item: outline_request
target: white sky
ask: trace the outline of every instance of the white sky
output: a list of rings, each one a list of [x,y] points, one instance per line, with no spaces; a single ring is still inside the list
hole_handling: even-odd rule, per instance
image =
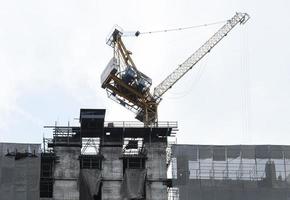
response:
[[[10,0],[0,2],[0,65],[1,69],[0,88],[0,142],[41,142],[43,134],[50,136],[50,131],[43,129],[43,125],[53,125],[56,120],[60,124],[77,123],[80,108],[108,108],[106,117],[108,121],[119,120],[134,121],[134,114],[107,98],[105,91],[100,86],[100,75],[112,55],[112,49],[105,44],[105,40],[113,25],[117,24],[129,31],[139,30],[144,31],[188,26],[207,23],[231,18],[238,11],[250,13],[251,18],[246,25],[237,27],[190,72],[165,94],[159,108],[159,121],[179,121],[178,143],[205,144],[289,144],[290,138],[290,61],[289,57],[290,47],[290,0],[235,0],[205,0],[201,1],[185,0],[108,0],[104,1],[90,0],[85,1],[63,0]],[[221,25],[180,32],[140,36],[136,38],[126,38],[125,43],[133,53],[133,58],[139,70],[153,79],[153,87],[159,83],[213,34]]]

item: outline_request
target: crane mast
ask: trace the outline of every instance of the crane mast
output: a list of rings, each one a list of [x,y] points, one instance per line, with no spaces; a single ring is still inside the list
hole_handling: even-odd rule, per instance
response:
[[[175,70],[163,81],[156,87],[154,89],[153,97],[156,99],[160,99],[161,96],[167,91],[180,79],[209,52],[214,47],[239,23],[242,24],[246,23],[250,16],[246,13],[237,13],[229,20],[228,20],[226,24],[222,27],[207,41],[195,52],[183,63]]]
[[[101,80],[102,88],[106,89],[109,98],[113,99],[116,102],[132,111],[136,114],[136,118],[147,126],[157,123],[157,109],[163,94],[167,91],[191,69],[214,47],[239,23],[242,24],[246,23],[250,17],[247,13],[237,13],[229,20],[207,41],[193,54],[154,89],[153,94],[150,93],[150,88],[153,80],[138,70],[131,56],[131,52],[127,50],[122,40],[123,31],[118,27],[114,28],[106,43],[114,49],[114,55],[101,75]],[[141,32],[136,32],[137,37]]]

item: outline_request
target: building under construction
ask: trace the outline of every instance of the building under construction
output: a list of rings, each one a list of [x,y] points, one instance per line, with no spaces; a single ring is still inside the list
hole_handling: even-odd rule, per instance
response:
[[[105,200],[134,199],[150,199],[154,200],[167,199],[167,192],[169,185],[167,177],[167,138],[175,133],[177,126],[177,122],[159,122],[158,126],[144,127],[144,123],[134,122],[104,122],[105,110],[101,109],[81,109],[80,114],[80,126],[73,127],[69,126],[46,126],[53,130],[53,138],[44,140],[43,150],[40,154],[40,145],[19,144],[7,144],[3,143],[1,147],[1,188],[0,192],[1,200],[16,200],[25,199],[30,200],[39,199],[68,200],[92,200],[101,199]]]
[[[131,200],[137,199],[156,200],[243,200],[288,200],[290,196],[290,146],[256,145],[211,146],[201,145],[188,145],[170,144],[167,139],[174,136],[177,130],[177,122],[159,122],[158,125],[149,127],[139,122],[105,122],[105,109],[80,109],[80,126],[46,126],[53,130],[53,138],[45,139],[42,149],[40,144],[22,144],[0,143],[0,194],[1,200],[82,200]]]
[[[113,48],[114,54],[101,76],[101,86],[106,90],[108,97],[135,113],[136,119],[141,122],[105,122],[105,109],[80,109],[79,126],[63,126],[56,125],[44,127],[52,130],[53,137],[44,139],[42,149],[40,144],[22,144],[0,143],[0,200],[170,200],[290,200],[290,146],[253,145],[216,146],[171,144],[168,139],[174,137],[177,130],[177,122],[158,122],[158,106],[164,94],[206,55],[238,24],[245,24],[250,18],[247,13],[236,13],[231,19],[227,21],[218,31],[184,62],[157,86],[151,91],[152,80],[137,68],[131,57],[132,52],[127,50],[122,40],[123,31],[117,28],[113,30],[106,43]],[[135,36],[143,33],[136,31]]]

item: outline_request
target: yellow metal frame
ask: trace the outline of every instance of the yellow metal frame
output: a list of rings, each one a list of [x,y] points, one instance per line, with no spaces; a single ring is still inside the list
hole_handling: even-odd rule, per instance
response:
[[[121,79],[116,76],[111,74],[108,78],[106,82],[104,83],[104,87],[112,92],[125,99],[131,103],[135,106],[137,106],[137,110],[135,107],[134,109],[138,111],[143,111],[144,113],[144,117],[142,121],[146,124],[148,125],[153,123],[156,122],[157,118],[157,107],[158,105],[154,100],[150,94],[151,93],[147,93],[143,94],[139,92],[134,88],[132,86],[128,85]]]
[[[118,73],[114,74],[110,74],[106,80],[101,87],[105,88],[112,94],[118,95],[118,99],[120,99],[125,102],[131,102],[125,105],[129,106],[137,112],[137,116],[136,118],[143,122],[145,125],[149,125],[153,123],[157,122],[157,110],[158,104],[151,94],[149,90],[143,93],[140,92],[135,88],[127,84],[120,78]],[[131,67],[135,69],[138,77],[140,72],[138,71],[134,62],[131,57],[131,52],[127,50],[121,38],[121,36],[117,36],[114,46],[115,56],[121,57],[125,65]],[[141,115],[141,119],[137,117]]]

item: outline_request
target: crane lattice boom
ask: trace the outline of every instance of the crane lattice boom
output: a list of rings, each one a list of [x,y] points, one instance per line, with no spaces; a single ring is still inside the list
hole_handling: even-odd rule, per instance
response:
[[[155,88],[154,87],[154,91],[153,95],[156,100],[159,99],[160,101],[160,97],[168,90],[181,78],[199,61],[215,46],[235,27],[238,23],[243,24],[249,19],[249,15],[246,13],[237,13],[229,20],[228,20],[226,24],[221,28],[206,42],[194,53],[183,63],[174,71],[163,81]]]
[[[115,27],[107,40],[107,44],[112,47],[114,51],[114,55],[101,75],[101,83],[103,88],[107,90],[108,97],[132,111],[136,113],[136,119],[140,120],[147,126],[157,123],[158,117],[158,107],[162,95],[169,89],[181,78],[221,40],[239,23],[244,24],[249,19],[249,15],[245,13],[236,13],[231,19],[227,21],[225,25],[221,28],[206,42],[182,64],[162,82],[155,88],[153,94],[149,92],[153,81],[140,71],[137,68],[131,57],[131,52],[127,50],[122,40],[123,31],[119,27]]]

